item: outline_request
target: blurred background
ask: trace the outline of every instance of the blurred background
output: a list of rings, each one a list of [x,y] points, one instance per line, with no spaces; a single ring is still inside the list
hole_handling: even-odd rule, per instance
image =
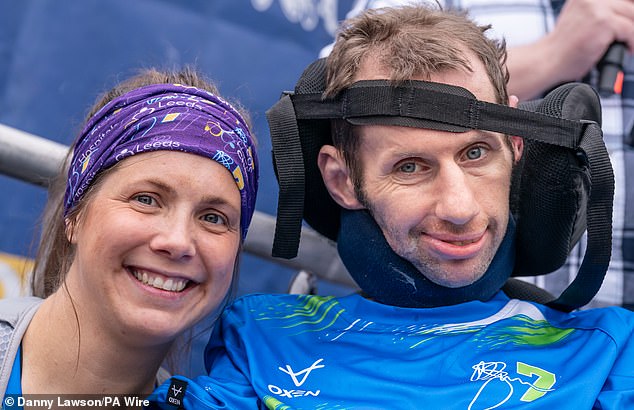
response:
[[[238,101],[250,111],[258,139],[261,167],[260,188],[257,210],[273,216],[276,210],[277,186],[271,164],[269,139],[265,111],[276,102],[283,90],[291,90],[303,69],[318,56],[321,49],[332,41],[337,24],[354,5],[353,0],[87,0],[0,0],[0,123],[33,134],[67,145],[74,139],[89,108],[100,94],[141,68],[153,67],[171,69],[193,64],[217,83],[223,96]],[[0,174],[0,297],[19,295],[20,276],[31,267],[23,258],[33,255],[40,215],[46,200],[46,189]],[[242,260],[239,293],[265,292],[285,292],[294,271],[246,253]],[[324,291],[337,292],[337,287],[330,289],[326,282]]]
[[[269,139],[265,111],[276,102],[283,90],[292,90],[303,69],[318,56],[321,49],[332,41],[337,24],[358,1],[349,0],[57,0],[0,0],[0,124],[64,144],[69,145],[79,131],[85,115],[100,93],[143,68],[176,69],[191,64],[215,81],[224,97],[241,103],[251,113],[255,133],[259,140],[260,186],[257,210],[270,215],[275,215],[277,203],[277,185],[271,164]],[[41,215],[46,199],[46,189],[0,174],[0,298],[21,295],[21,280],[31,267],[29,257],[34,255]],[[238,293],[269,292],[286,292],[295,270],[246,253],[242,259]],[[340,294],[350,291],[344,286],[325,282],[319,284],[321,293]],[[203,370],[202,361],[193,361],[190,372],[195,375]],[[203,347],[208,335],[205,331],[194,346],[194,353]]]

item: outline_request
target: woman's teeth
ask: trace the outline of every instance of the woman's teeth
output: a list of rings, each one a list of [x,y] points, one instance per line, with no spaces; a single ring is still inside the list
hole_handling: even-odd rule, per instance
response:
[[[145,272],[141,272],[133,269],[133,273],[136,278],[143,283],[152,287],[168,291],[179,292],[183,290],[186,287],[188,280],[184,279],[176,279],[170,278],[165,280],[161,277],[152,275]]]

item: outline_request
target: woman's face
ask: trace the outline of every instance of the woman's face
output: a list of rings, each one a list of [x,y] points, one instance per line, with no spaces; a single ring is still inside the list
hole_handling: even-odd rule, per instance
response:
[[[228,292],[240,244],[240,226],[241,199],[236,183],[225,167],[205,157],[174,151],[160,151],[133,156],[124,160],[106,175],[89,197],[85,208],[80,212],[69,239],[77,248],[66,282],[80,316],[103,323],[104,331],[111,331],[141,343],[166,344],[218,307]]]

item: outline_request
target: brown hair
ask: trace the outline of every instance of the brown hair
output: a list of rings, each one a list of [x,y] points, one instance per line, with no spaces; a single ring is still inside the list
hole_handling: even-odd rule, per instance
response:
[[[480,26],[468,19],[465,14],[422,5],[367,10],[357,17],[344,21],[339,31],[332,51],[327,60],[327,84],[324,97],[332,97],[352,84],[364,59],[375,58],[379,64],[389,69],[392,83],[399,84],[418,76],[429,78],[435,73],[448,70],[460,70],[471,72],[466,52],[472,52],[482,62],[495,91],[497,104],[507,104],[508,96],[506,88],[509,76],[506,66],[506,47],[504,41],[496,41],[485,36],[485,32],[490,29],[490,25]],[[332,127],[333,143],[342,153],[351,170],[355,186],[361,182],[360,169],[354,154],[359,146],[351,125],[343,120],[335,120]]]

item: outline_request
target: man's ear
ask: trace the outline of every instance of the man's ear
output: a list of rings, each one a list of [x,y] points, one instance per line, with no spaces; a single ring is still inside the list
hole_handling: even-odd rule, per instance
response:
[[[364,207],[357,198],[351,176],[348,168],[340,152],[334,146],[328,145],[324,145],[320,150],[317,160],[320,171],[326,187],[334,201],[342,207],[348,209],[363,209]]]
[[[522,137],[515,136],[511,136],[511,141],[514,163],[518,163],[521,158],[523,151],[524,146],[523,139]]]
[[[514,163],[517,163],[521,158],[523,151],[524,146],[523,142],[523,138],[516,136],[511,136],[511,142],[513,154]],[[513,95],[509,96],[508,104],[510,107],[517,108],[519,100],[517,96]]]

